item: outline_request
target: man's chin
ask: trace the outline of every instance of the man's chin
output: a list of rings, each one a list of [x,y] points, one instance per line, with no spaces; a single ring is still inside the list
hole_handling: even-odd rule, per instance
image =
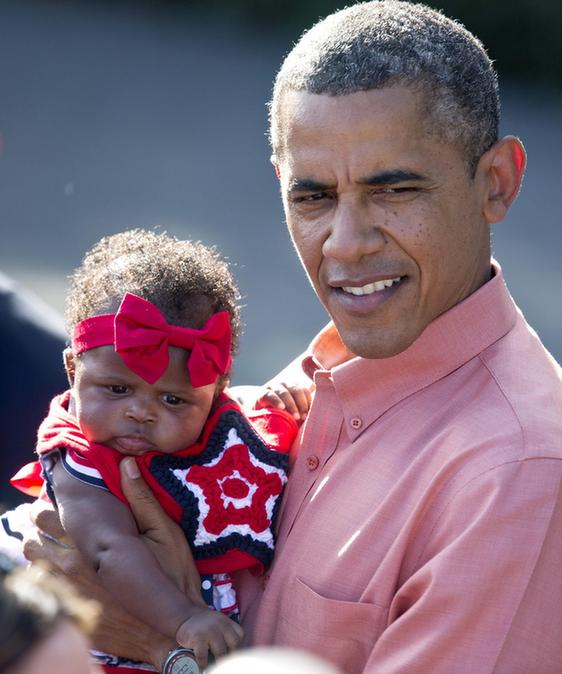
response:
[[[411,335],[407,335],[403,333],[387,332],[382,333],[378,330],[374,330],[370,331],[366,330],[359,334],[355,332],[340,330],[337,325],[339,335],[347,349],[357,356],[368,359],[386,359],[395,356],[404,351],[415,341],[417,334]]]

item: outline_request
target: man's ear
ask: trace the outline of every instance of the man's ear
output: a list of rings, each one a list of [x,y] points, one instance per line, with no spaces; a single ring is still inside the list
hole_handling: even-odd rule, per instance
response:
[[[477,169],[477,179],[479,175],[484,183],[483,215],[490,225],[502,221],[519,191],[523,177],[526,164],[526,152],[520,140],[513,136],[506,136],[494,144],[480,159]]]
[[[279,163],[277,158],[273,153],[270,157],[270,161],[274,168],[277,178],[280,179],[281,175]]]
[[[64,365],[69,383],[71,389],[74,385],[76,368],[76,357],[72,351],[71,347],[66,347],[63,352],[63,357]]]

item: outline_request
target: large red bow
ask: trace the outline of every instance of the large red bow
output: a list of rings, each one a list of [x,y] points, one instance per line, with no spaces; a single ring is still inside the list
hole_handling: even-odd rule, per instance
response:
[[[214,383],[218,375],[226,374],[230,366],[231,331],[228,313],[224,311],[213,315],[200,330],[169,325],[159,309],[150,302],[130,293],[126,293],[116,314],[106,314],[86,319],[76,326],[73,338],[73,348],[76,353],[107,344],[114,344],[115,350],[131,370],[151,384],[155,383],[166,371],[169,361],[168,346],[176,346],[190,351],[187,364],[191,385],[195,388]]]

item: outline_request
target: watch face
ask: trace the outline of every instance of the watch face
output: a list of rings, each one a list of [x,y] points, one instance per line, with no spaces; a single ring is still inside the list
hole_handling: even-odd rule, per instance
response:
[[[177,651],[169,656],[166,662],[165,670],[166,674],[200,674],[200,669],[195,659],[187,651]]]

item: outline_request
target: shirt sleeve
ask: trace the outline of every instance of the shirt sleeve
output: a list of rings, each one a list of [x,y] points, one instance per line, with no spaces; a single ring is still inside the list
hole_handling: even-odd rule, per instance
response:
[[[52,481],[51,475],[54,464],[57,460],[61,461],[63,467],[68,474],[77,479],[92,486],[108,490],[108,488],[100,472],[95,468],[92,465],[84,455],[75,450],[68,448],[59,448],[56,452],[52,452],[40,457],[45,479],[47,484],[51,485]]]
[[[488,471],[466,483],[428,524],[412,570],[400,584],[390,607],[388,625],[376,643],[363,674],[469,674],[551,674],[562,671],[562,510],[561,488],[562,460],[534,458],[505,464]]]

